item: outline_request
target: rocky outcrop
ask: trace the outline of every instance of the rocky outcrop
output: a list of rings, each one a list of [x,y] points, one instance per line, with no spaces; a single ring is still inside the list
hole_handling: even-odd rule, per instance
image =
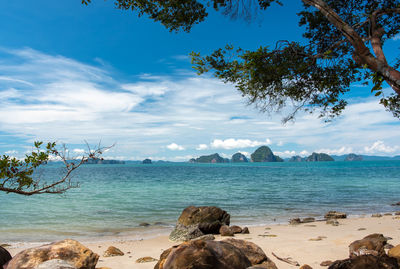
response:
[[[51,259],[53,260],[49,260],[40,264],[36,269],[76,269],[76,267],[66,261],[58,259]]]
[[[324,219],[342,219],[347,218],[347,214],[342,212],[334,211],[330,211],[326,213],[324,217],[326,218]]]
[[[287,161],[292,162],[301,162],[305,161],[305,158],[300,157],[302,156],[295,155],[297,156],[293,156]]]
[[[348,154],[345,159],[345,161],[362,161],[363,159],[364,158],[360,155],[357,155],[353,153],[349,154]]]
[[[124,256],[124,252],[123,252],[119,249],[113,246],[111,246],[104,252],[103,256],[106,257],[123,256]]]
[[[330,265],[328,269],[384,269],[382,268],[389,269],[399,269],[396,259],[386,256],[363,255],[361,256],[357,256],[348,259],[335,261],[334,263]]]
[[[256,150],[252,155],[251,153],[251,158],[252,162],[283,162],[283,160],[278,156],[274,155],[272,151],[269,147],[265,146],[262,146]]]
[[[152,163],[151,159],[146,159],[142,161],[142,164],[152,164]]]
[[[229,226],[230,222],[230,215],[225,211],[217,207],[209,206],[211,207],[205,206],[201,207],[189,206],[183,210],[177,222],[175,229],[171,233],[169,237],[173,241],[187,241],[206,234],[218,234],[221,226],[225,225]]]
[[[95,269],[99,256],[78,242],[78,241],[68,239],[65,240],[46,245],[25,250],[17,254],[9,263],[8,269],[34,269],[44,262],[54,259],[66,261],[78,269]]]
[[[241,153],[237,153],[233,155],[232,158],[232,163],[235,163],[248,162],[248,160],[246,156]]]
[[[191,159],[190,162],[195,163],[229,163],[229,160],[221,157],[218,153],[217,153],[210,155],[202,156],[196,159]]]
[[[322,153],[317,153],[313,152],[312,155],[308,156],[306,159],[307,162],[312,162],[329,161],[334,161],[334,159],[330,156],[328,154]]]
[[[388,256],[392,257],[397,259],[399,266],[400,264],[400,245],[398,245],[392,248],[388,251]]]
[[[349,254],[350,258],[357,256],[366,255],[368,254],[377,256],[381,256],[386,255],[384,248],[387,242],[387,239],[381,234],[372,234],[367,236],[360,240],[357,240],[353,242],[349,245]]]
[[[183,268],[202,269],[238,269],[253,268],[250,266],[254,266],[257,268],[276,269],[275,265],[258,246],[253,243],[242,240],[229,239],[221,241],[214,241],[196,240],[183,243],[179,246],[175,246],[161,253],[160,260],[153,269],[179,269]]]

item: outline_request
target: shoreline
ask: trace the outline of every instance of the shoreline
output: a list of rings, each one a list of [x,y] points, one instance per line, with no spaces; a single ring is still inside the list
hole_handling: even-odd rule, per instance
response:
[[[293,268],[293,266],[278,260],[270,254],[273,252],[280,257],[291,257],[302,265],[307,264],[314,268],[327,268],[320,266],[321,261],[343,259],[348,258],[348,245],[352,242],[372,233],[380,233],[392,238],[389,243],[395,246],[400,243],[400,216],[391,215],[377,218],[369,216],[357,217],[351,217],[344,219],[338,219],[340,226],[327,225],[324,220],[294,225],[284,224],[276,224],[256,226],[248,226],[251,234],[238,234],[233,238],[247,240],[255,243],[261,247],[264,251],[276,264],[278,268]],[[150,238],[135,238],[111,237],[106,240],[80,240],[81,243],[100,255],[97,267],[122,268],[139,268],[148,269],[153,268],[156,262],[142,263],[135,263],[136,259],[147,256],[158,259],[162,251],[178,243],[169,241],[168,234],[160,234]],[[103,258],[103,253],[110,245],[121,249],[126,255],[115,257]],[[8,248],[13,256],[21,250],[34,246],[28,242],[21,242],[20,245],[15,244]],[[217,235],[215,240],[221,240],[228,238]]]

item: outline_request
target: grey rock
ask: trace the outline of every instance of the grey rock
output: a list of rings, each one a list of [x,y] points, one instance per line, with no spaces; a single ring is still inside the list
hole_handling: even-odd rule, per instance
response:
[[[51,259],[53,260],[49,260],[38,265],[35,269],[75,269],[77,268],[70,263],[64,260],[56,259]]]

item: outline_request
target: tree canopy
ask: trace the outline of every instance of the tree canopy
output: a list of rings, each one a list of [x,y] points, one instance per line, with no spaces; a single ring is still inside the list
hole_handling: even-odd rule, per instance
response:
[[[400,58],[387,60],[383,47],[386,41],[395,37],[400,31],[400,0],[298,0],[303,2],[303,9],[298,11],[299,25],[304,28],[303,36],[305,40],[295,41],[291,40],[277,41],[275,47],[261,46],[255,51],[247,50],[230,45],[216,50],[211,55],[203,56],[196,52],[192,52],[192,62],[200,75],[211,70],[215,76],[225,82],[234,84],[244,97],[263,111],[278,111],[289,105],[293,108],[284,121],[293,119],[297,111],[302,110],[312,112],[317,110],[321,117],[330,118],[339,115],[347,104],[345,96],[354,82],[370,85],[371,93],[379,98],[381,104],[396,117],[400,117]],[[235,18],[240,17],[250,21],[255,10],[264,11],[272,4],[286,5],[293,0],[179,0],[114,0],[117,8],[136,11],[139,16],[145,15],[162,24],[171,31],[190,31],[193,26],[207,19],[209,9],[213,9]],[[389,95],[382,92],[384,81],[394,90]],[[82,0],[82,4],[89,4],[92,0]]]

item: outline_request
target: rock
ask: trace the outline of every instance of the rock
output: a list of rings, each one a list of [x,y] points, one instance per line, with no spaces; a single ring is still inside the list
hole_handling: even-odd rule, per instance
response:
[[[361,256],[357,256],[348,259],[335,261],[332,265],[329,266],[329,269],[384,269],[382,268],[389,269],[398,269],[397,260],[386,255],[382,256],[363,255]]]
[[[146,227],[150,226],[150,224],[145,222],[143,222],[138,225],[141,227]]]
[[[325,219],[340,219],[347,218],[347,217],[346,213],[334,211],[329,211],[329,212],[325,214]]]
[[[234,236],[234,234],[232,230],[231,230],[229,226],[225,225],[224,225],[220,228],[219,232],[221,235],[222,236]]]
[[[177,248],[179,246],[174,246],[162,252],[158,261],[154,268],[155,269],[163,269],[163,266],[168,256],[172,251],[173,250]]]
[[[237,226],[231,226],[230,228],[231,230],[234,234],[238,234],[242,233],[242,229],[243,230],[241,227]]]
[[[326,222],[326,224],[329,224],[335,226],[339,226],[339,222],[335,219],[328,219]]]
[[[397,211],[394,213],[396,216],[400,215],[400,211]]]
[[[386,245],[385,243],[384,249],[388,249],[389,250],[395,247],[391,244],[387,243]]]
[[[372,214],[371,217],[376,217],[377,218],[382,217],[382,214],[378,213],[374,214]]]
[[[392,216],[393,214],[389,212],[385,213],[384,212],[384,216]]]
[[[60,259],[69,262],[78,269],[94,269],[97,263],[99,256],[78,242],[78,241],[68,239],[65,240],[25,250],[15,255],[9,264],[8,269],[33,269],[37,267],[42,263],[54,259]]]
[[[171,233],[169,238],[173,241],[185,241],[190,240],[205,234],[218,234],[220,229],[222,225],[230,225],[230,215],[225,211],[217,207],[206,207],[208,206],[201,207],[189,206],[183,210],[179,218],[175,228]]]
[[[362,231],[366,230],[366,228],[359,228],[358,231]]]
[[[231,239],[226,239],[222,241],[231,244],[242,251],[249,260],[250,261],[252,265],[262,264],[268,262],[274,263],[266,256],[266,255],[262,249],[260,247],[253,243],[248,241],[230,238]]]
[[[400,206],[400,202],[398,202],[393,204],[391,205],[393,206]]]
[[[297,225],[301,223],[301,222],[300,218],[292,218],[294,219],[290,219],[289,222],[290,225]]]
[[[298,269],[314,269],[312,267],[306,264],[304,265],[303,265]]]
[[[392,257],[397,259],[399,266],[400,264],[400,245],[398,245],[392,248],[388,251],[388,256]]]
[[[315,218],[311,217],[307,217],[309,218],[305,218],[301,220],[301,223],[308,223],[315,222]]]
[[[106,257],[120,256],[124,256],[124,253],[119,249],[113,246],[111,246],[104,252],[103,256]]]
[[[333,262],[330,260],[326,260],[328,261],[324,261],[320,263],[320,266],[330,266]]]
[[[53,260],[49,260],[42,263],[37,267],[34,269],[75,269],[77,268],[70,263],[64,260],[56,259],[51,259]]]
[[[382,256],[386,254],[384,248],[387,242],[387,238],[385,237],[381,234],[372,234],[367,236],[360,240],[357,240],[353,242],[349,245],[349,254],[350,258],[352,257],[369,254],[377,256]]]
[[[137,258],[136,263],[144,263],[158,261],[157,259],[150,257],[143,257],[138,259]]]
[[[161,261],[162,257],[160,257],[160,262],[156,265],[155,269],[180,269],[184,268],[199,269],[243,269],[251,266],[251,263],[241,250],[229,243],[221,241],[211,241],[195,240],[193,241],[185,242],[170,251],[165,260]]]
[[[222,235],[220,236],[233,236],[233,232],[229,226],[225,225],[224,225],[219,229],[219,233]]]
[[[250,233],[248,227],[244,227],[242,230],[241,234],[249,234]]]
[[[192,239],[193,240],[215,240],[215,239],[214,235],[208,234],[206,235],[205,235]]]

